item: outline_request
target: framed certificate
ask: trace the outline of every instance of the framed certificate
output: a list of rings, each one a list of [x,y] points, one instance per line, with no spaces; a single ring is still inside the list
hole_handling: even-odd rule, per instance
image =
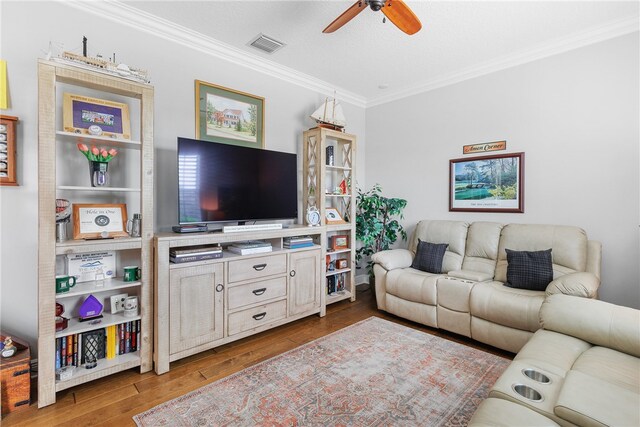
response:
[[[128,236],[126,229],[127,217],[126,204],[73,204],[73,236],[74,240],[124,237]]]

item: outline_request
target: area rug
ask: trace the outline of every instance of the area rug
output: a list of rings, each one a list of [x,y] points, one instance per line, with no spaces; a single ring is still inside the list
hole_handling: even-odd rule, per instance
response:
[[[135,416],[134,421],[140,426],[386,426],[394,425],[449,426],[465,426],[481,401],[486,398],[491,387],[510,362],[506,359],[375,317],[365,320],[260,363]]]

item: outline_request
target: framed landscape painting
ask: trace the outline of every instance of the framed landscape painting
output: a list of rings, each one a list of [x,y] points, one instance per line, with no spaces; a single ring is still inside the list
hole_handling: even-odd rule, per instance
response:
[[[198,80],[195,80],[196,113],[196,139],[225,143],[255,148],[264,148],[264,98]]]
[[[455,159],[450,160],[450,178],[449,211],[476,212],[493,212],[524,213],[524,152],[480,157]]]

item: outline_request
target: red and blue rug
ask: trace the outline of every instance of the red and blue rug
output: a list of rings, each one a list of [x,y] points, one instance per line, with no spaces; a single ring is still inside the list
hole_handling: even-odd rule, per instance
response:
[[[462,426],[467,424],[480,402],[486,398],[491,387],[511,361],[503,358],[375,317],[365,320],[260,363],[135,416],[134,421],[140,426],[394,426]]]

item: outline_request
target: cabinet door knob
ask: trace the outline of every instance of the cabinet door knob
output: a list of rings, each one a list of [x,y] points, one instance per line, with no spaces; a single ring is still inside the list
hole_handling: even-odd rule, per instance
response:
[[[296,275],[296,271],[295,270],[291,270],[289,274],[290,274],[290,277],[294,277]]]
[[[256,321],[261,320],[265,317],[267,313],[265,312],[261,312],[263,313],[259,313],[252,316]]]
[[[224,285],[220,284],[217,284],[215,290],[216,288],[216,292],[220,292],[224,289]]]
[[[261,289],[256,289],[252,291],[253,294],[257,296],[264,294],[266,292],[267,288],[259,288]]]
[[[268,264],[264,263],[262,264],[254,265],[253,268],[257,271],[261,271],[265,269],[267,265]]]

